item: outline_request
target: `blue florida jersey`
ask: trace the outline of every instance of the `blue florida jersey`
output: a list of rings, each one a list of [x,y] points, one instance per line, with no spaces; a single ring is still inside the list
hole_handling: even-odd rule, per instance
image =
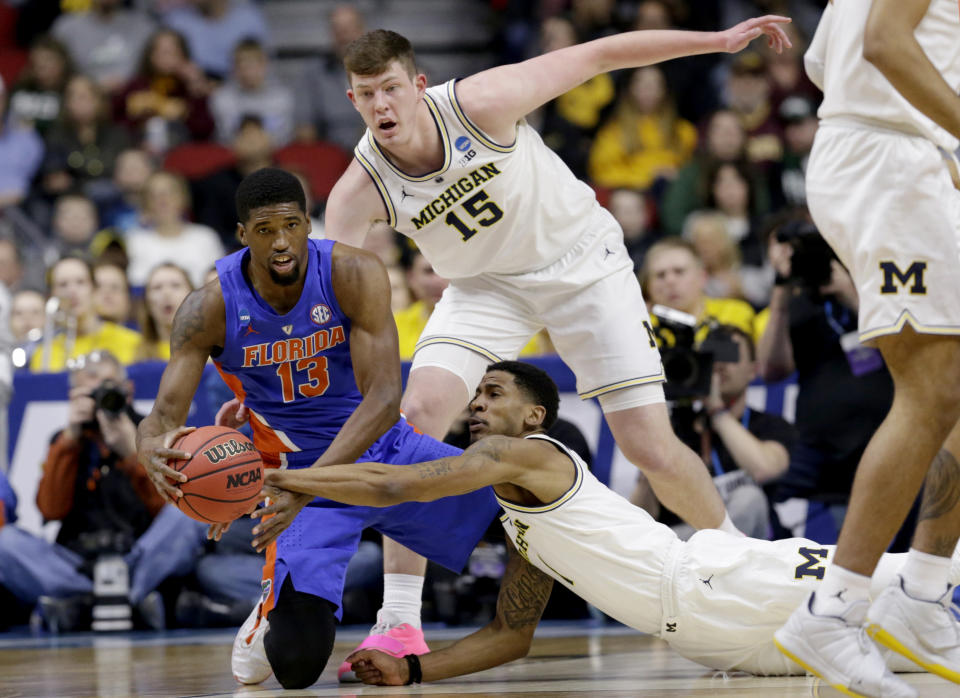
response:
[[[229,386],[248,409],[256,447],[263,453],[324,451],[362,400],[362,396],[356,384],[349,346],[350,321],[339,308],[332,286],[331,264],[333,241],[309,239],[304,288],[295,308],[283,315],[277,314],[253,288],[243,270],[250,254],[246,248],[217,261],[216,265],[224,299],[226,320],[223,352],[214,361]]]

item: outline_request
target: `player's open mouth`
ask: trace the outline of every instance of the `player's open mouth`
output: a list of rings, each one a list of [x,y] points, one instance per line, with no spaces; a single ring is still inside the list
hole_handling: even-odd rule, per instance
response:
[[[274,269],[279,272],[286,272],[291,270],[294,265],[294,258],[290,256],[278,256],[271,259],[271,264]]]
[[[396,122],[391,120],[383,120],[378,123],[378,129],[383,133],[391,131],[397,126]]]

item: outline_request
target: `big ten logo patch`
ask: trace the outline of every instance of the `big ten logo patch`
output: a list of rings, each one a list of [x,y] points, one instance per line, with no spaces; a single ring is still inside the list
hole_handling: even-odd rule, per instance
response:
[[[478,153],[471,147],[472,143],[470,139],[464,136],[460,136],[455,142],[455,148],[464,155],[458,159],[457,165],[461,167],[467,164]]]

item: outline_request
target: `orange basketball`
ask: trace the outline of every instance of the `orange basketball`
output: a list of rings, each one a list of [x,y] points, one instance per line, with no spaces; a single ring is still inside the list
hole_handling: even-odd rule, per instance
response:
[[[205,523],[224,523],[232,521],[250,510],[256,501],[263,482],[263,468],[260,456],[250,439],[238,431],[222,426],[204,426],[180,438],[172,448],[190,453],[192,457],[188,460],[169,460],[170,467],[187,475],[188,481],[178,484],[184,496],[176,501],[177,506],[190,517]]]

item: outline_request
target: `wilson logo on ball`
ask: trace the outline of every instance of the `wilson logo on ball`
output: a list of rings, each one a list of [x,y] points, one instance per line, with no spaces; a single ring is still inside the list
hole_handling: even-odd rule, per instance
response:
[[[227,489],[239,487],[244,487],[260,480],[262,475],[262,470],[259,468],[255,468],[247,472],[227,475]]]
[[[249,451],[253,451],[254,447],[252,443],[242,443],[232,439],[230,441],[214,446],[207,450],[203,451],[203,455],[208,459],[210,463],[215,464],[228,457],[240,454]]]

